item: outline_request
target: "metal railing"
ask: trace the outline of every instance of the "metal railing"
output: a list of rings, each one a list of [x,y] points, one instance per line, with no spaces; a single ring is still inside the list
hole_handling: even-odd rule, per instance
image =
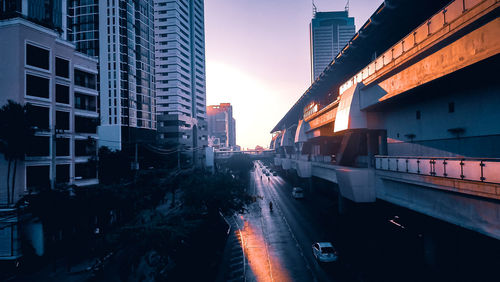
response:
[[[500,159],[486,158],[461,158],[429,157],[393,156],[375,156],[375,169],[415,174],[474,181],[485,182],[500,184]]]
[[[384,67],[390,64],[392,65],[399,57],[415,48],[422,42],[429,37],[445,28],[456,20],[461,16],[466,13],[479,4],[486,1],[482,0],[454,0],[431,17],[378,57],[350,79],[340,86],[340,94],[354,85],[362,81],[375,74]]]

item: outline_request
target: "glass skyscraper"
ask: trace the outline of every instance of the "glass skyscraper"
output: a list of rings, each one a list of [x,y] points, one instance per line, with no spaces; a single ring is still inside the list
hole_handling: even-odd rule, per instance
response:
[[[153,142],[156,134],[155,71],[154,21],[153,0],[106,0],[106,5],[99,5],[99,52],[100,74],[100,108],[101,124],[99,128],[100,146],[107,146],[114,149],[122,149],[122,146],[146,142]]]
[[[313,82],[332,61],[334,57],[338,54],[355,34],[354,17],[348,17],[348,11],[339,11],[337,12],[317,12],[315,13],[310,25],[310,37],[311,59],[311,81]]]
[[[66,0],[0,0],[0,19],[10,18],[20,16],[27,18],[31,21],[59,32],[60,33],[64,32],[66,25]]]
[[[99,0],[68,0],[68,22],[67,24],[68,28],[67,33],[69,41],[74,42],[77,50],[90,56],[99,56],[99,17],[98,10]]]

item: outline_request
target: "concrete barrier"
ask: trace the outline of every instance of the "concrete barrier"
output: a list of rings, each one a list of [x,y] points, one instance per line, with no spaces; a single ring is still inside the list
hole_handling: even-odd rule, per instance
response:
[[[337,168],[336,171],[337,178],[340,192],[342,196],[353,201],[357,203],[368,202],[375,202],[376,198],[375,187],[375,175],[373,169],[361,168]]]

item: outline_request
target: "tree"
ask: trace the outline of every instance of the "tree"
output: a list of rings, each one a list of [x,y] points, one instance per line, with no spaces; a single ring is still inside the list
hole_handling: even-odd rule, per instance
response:
[[[28,147],[34,135],[33,119],[30,113],[31,109],[30,104],[22,105],[11,100],[7,100],[9,102],[0,108],[0,151],[8,162],[7,177],[6,176],[7,184],[7,204],[10,205],[14,203],[15,193],[15,184],[17,168],[17,162],[24,159]],[[14,166],[12,176],[12,183],[10,183],[10,178],[12,162]]]
[[[126,152],[120,151],[111,151],[108,147],[104,146],[99,148],[98,157],[99,158],[98,165],[98,171],[99,179],[100,183],[104,184],[108,184],[119,183],[121,179],[130,179],[132,175],[130,167],[130,161],[129,157]]]
[[[225,166],[243,180],[248,180],[249,175],[249,171],[253,168],[253,163],[251,159],[248,155],[244,154],[236,154],[232,156],[226,161],[226,162]]]
[[[184,205],[199,211],[206,211],[211,216],[215,216],[219,211],[225,214],[232,214],[235,212],[244,212],[248,204],[252,203],[254,199],[247,191],[247,182],[235,177],[230,173],[211,175],[212,174],[194,173],[191,177],[183,178],[181,182],[181,188],[183,192],[182,196]]]

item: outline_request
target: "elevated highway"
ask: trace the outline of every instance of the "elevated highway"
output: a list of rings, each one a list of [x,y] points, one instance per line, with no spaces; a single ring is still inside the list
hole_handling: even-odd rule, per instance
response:
[[[273,139],[270,145],[276,151],[275,164],[285,170],[294,171],[301,178],[318,177],[336,184],[331,186],[343,197],[357,203],[372,202],[381,199],[478,232],[500,239],[500,150],[497,145],[500,141],[500,95],[500,81],[498,77],[500,42],[500,0],[456,0],[452,1],[385,1],[299,100],[273,129]],[[387,41],[373,43],[379,37]],[[400,18],[406,17],[398,28]],[[420,11],[415,5],[426,8]]]

